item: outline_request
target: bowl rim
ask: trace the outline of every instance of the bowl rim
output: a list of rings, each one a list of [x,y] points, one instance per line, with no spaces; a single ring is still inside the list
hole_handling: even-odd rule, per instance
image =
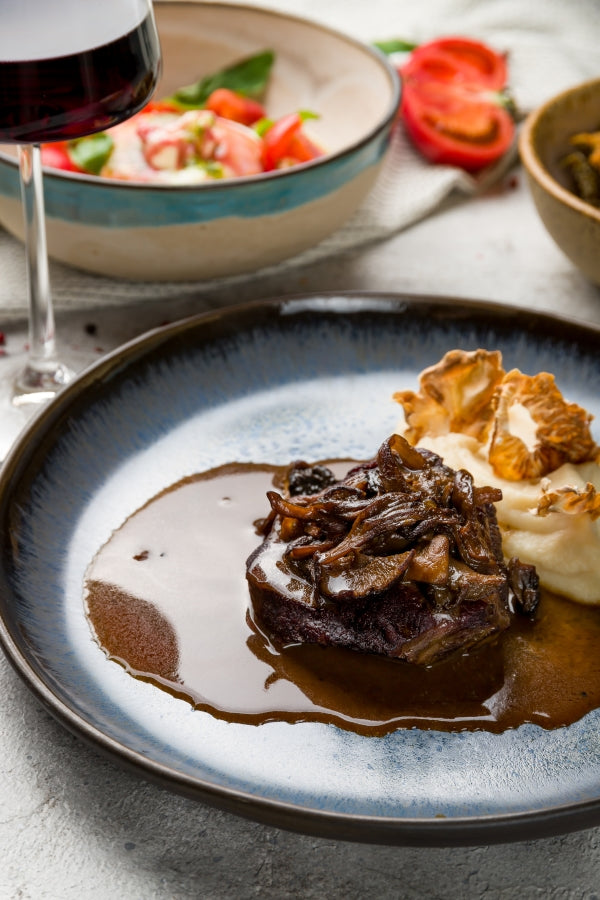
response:
[[[222,190],[225,185],[229,189],[242,189],[245,185],[263,182],[275,182],[282,178],[298,177],[308,170],[319,168],[353,155],[369,144],[379,135],[393,126],[400,103],[401,81],[397,70],[380,50],[338,29],[307,17],[260,5],[216,0],[154,0],[155,8],[199,7],[224,9],[235,12],[241,10],[263,14],[270,18],[290,21],[309,26],[326,33],[360,51],[375,61],[387,76],[390,84],[391,94],[387,110],[377,123],[364,135],[338,151],[327,153],[314,160],[283,169],[197,184],[155,184],[138,181],[129,181],[93,175],[85,173],[69,172],[50,167],[43,166],[43,180],[52,178],[77,184],[96,185],[122,191],[143,189],[149,191],[186,193],[200,191]],[[18,170],[18,158],[12,154],[0,149],[0,162]]]
[[[600,91],[600,78],[593,78],[573,86],[551,97],[528,115],[522,126],[519,137],[519,150],[522,163],[531,177],[556,200],[591,219],[600,223],[600,209],[595,207],[581,199],[577,195],[561,185],[550,173],[542,161],[536,149],[534,137],[535,131],[540,122],[551,109],[583,91],[596,88]]]

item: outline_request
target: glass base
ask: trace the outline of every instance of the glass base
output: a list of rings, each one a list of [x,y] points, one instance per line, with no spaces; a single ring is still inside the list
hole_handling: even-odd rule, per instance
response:
[[[22,406],[32,404],[41,404],[53,398],[57,391],[71,380],[75,373],[67,366],[54,360],[36,364],[29,363],[15,379],[13,386],[12,402],[14,406]]]

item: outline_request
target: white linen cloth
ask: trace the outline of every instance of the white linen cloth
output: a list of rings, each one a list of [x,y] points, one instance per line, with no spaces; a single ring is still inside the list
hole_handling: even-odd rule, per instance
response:
[[[260,5],[302,15],[339,29],[341,21],[346,32],[362,40],[373,41],[397,37],[420,43],[442,35],[458,34],[485,40],[497,49],[508,53],[511,88],[519,109],[524,114],[559,91],[600,74],[600,3],[596,0],[470,0],[421,0],[417,4],[404,0],[327,0],[261,0]],[[475,179],[454,167],[434,166],[422,160],[406,140],[401,128],[396,126],[390,151],[375,190],[345,226],[314,248],[273,268],[280,270],[309,264],[327,256],[339,253],[383,239],[434,212],[442,202],[459,202],[486,190],[506,169],[507,162]],[[51,279],[55,307],[78,308],[194,294],[250,276],[207,282],[153,284],[117,281],[92,275],[52,262]],[[26,309],[23,247],[0,228],[0,312],[4,317],[22,314]]]

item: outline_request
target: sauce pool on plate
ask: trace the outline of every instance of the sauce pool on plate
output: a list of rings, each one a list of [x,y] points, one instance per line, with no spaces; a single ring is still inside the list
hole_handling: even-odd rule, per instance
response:
[[[133,676],[147,681],[222,720],[257,725],[271,721],[322,721],[362,734],[380,736],[399,728],[502,731],[530,722],[547,729],[568,725],[600,705],[600,611],[544,592],[533,622],[517,616],[498,640],[427,668],[382,657],[319,645],[276,646],[252,621],[244,562],[261,540],[253,524],[268,512],[267,490],[281,483],[285,469],[264,464],[234,463],[186,478],[156,496],[130,517],[98,552],[86,574],[84,602],[92,633],[108,658],[121,664]],[[335,468],[346,471],[351,463],[336,463]]]

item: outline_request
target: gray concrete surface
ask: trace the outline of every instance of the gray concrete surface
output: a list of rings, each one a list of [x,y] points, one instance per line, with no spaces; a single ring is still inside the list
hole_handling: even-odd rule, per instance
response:
[[[171,898],[393,898],[593,898],[600,895],[600,828],[556,838],[491,847],[416,849],[350,844],[289,833],[250,822],[169,793],[117,768],[63,729],[38,704],[2,656],[0,660],[0,826],[0,898],[58,900],[85,897],[89,900]],[[284,283],[275,273],[262,281],[207,298],[170,303],[169,319],[209,305],[298,291],[358,289],[430,292],[485,299],[567,314],[600,324],[600,289],[587,283],[559,253],[539,223],[519,174],[516,180],[483,199],[454,206],[386,242],[353,256],[329,261],[309,270],[286,273]],[[106,350],[137,331],[165,320],[163,303],[135,309],[94,311],[98,330],[86,351],[92,359],[96,342]],[[58,318],[63,337],[81,354],[83,326],[90,318],[89,311]],[[17,349],[26,338],[21,324],[10,324],[9,345]]]

